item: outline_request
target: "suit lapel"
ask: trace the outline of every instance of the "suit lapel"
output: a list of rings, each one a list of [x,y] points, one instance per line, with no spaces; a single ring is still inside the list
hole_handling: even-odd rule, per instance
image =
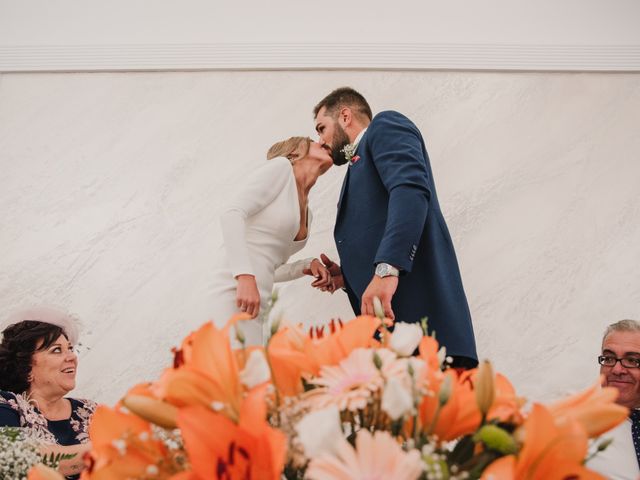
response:
[[[347,171],[342,186],[339,199],[337,206],[337,218],[339,218],[342,204],[344,195],[345,195],[348,187],[348,183],[351,169],[348,166]]]

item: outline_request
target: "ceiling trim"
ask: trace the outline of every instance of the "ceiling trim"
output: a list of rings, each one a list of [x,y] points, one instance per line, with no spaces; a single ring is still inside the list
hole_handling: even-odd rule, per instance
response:
[[[132,44],[108,45],[0,45],[0,72],[149,71],[202,70],[459,70],[554,71],[605,71],[640,72],[640,45],[529,45],[388,43],[336,44],[292,43],[220,43],[216,44]]]

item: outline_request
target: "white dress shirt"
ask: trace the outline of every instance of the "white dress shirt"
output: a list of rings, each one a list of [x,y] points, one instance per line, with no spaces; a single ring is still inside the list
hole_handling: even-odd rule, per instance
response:
[[[600,439],[612,438],[613,442],[603,451],[598,453],[593,459],[588,462],[587,467],[603,475],[612,480],[638,480],[640,477],[640,468],[637,461],[636,454],[632,439],[631,420],[627,420],[614,429],[602,435]]]

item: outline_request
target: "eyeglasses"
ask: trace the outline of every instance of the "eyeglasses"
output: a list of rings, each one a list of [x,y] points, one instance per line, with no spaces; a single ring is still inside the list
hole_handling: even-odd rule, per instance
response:
[[[603,366],[610,367],[614,367],[618,361],[621,365],[626,368],[640,368],[640,358],[636,358],[628,357],[619,358],[612,356],[606,355],[598,356],[598,363]]]

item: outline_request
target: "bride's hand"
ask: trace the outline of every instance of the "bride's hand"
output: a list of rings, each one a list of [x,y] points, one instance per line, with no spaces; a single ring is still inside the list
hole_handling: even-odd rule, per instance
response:
[[[341,269],[340,265],[332,261],[329,257],[324,254],[321,254],[321,259],[324,265],[329,271],[331,275],[331,280],[330,285],[321,291],[328,291],[331,293],[339,289],[344,288],[344,280]]]
[[[260,297],[255,278],[255,276],[247,274],[241,274],[236,277],[237,281],[237,288],[236,303],[238,308],[241,312],[245,312],[252,316],[250,318],[256,318],[260,309]]]
[[[316,280],[315,279],[310,286],[321,289],[325,289],[331,285],[331,275],[328,269],[317,259],[313,259],[310,264],[309,268],[304,270],[305,274],[313,276]]]

